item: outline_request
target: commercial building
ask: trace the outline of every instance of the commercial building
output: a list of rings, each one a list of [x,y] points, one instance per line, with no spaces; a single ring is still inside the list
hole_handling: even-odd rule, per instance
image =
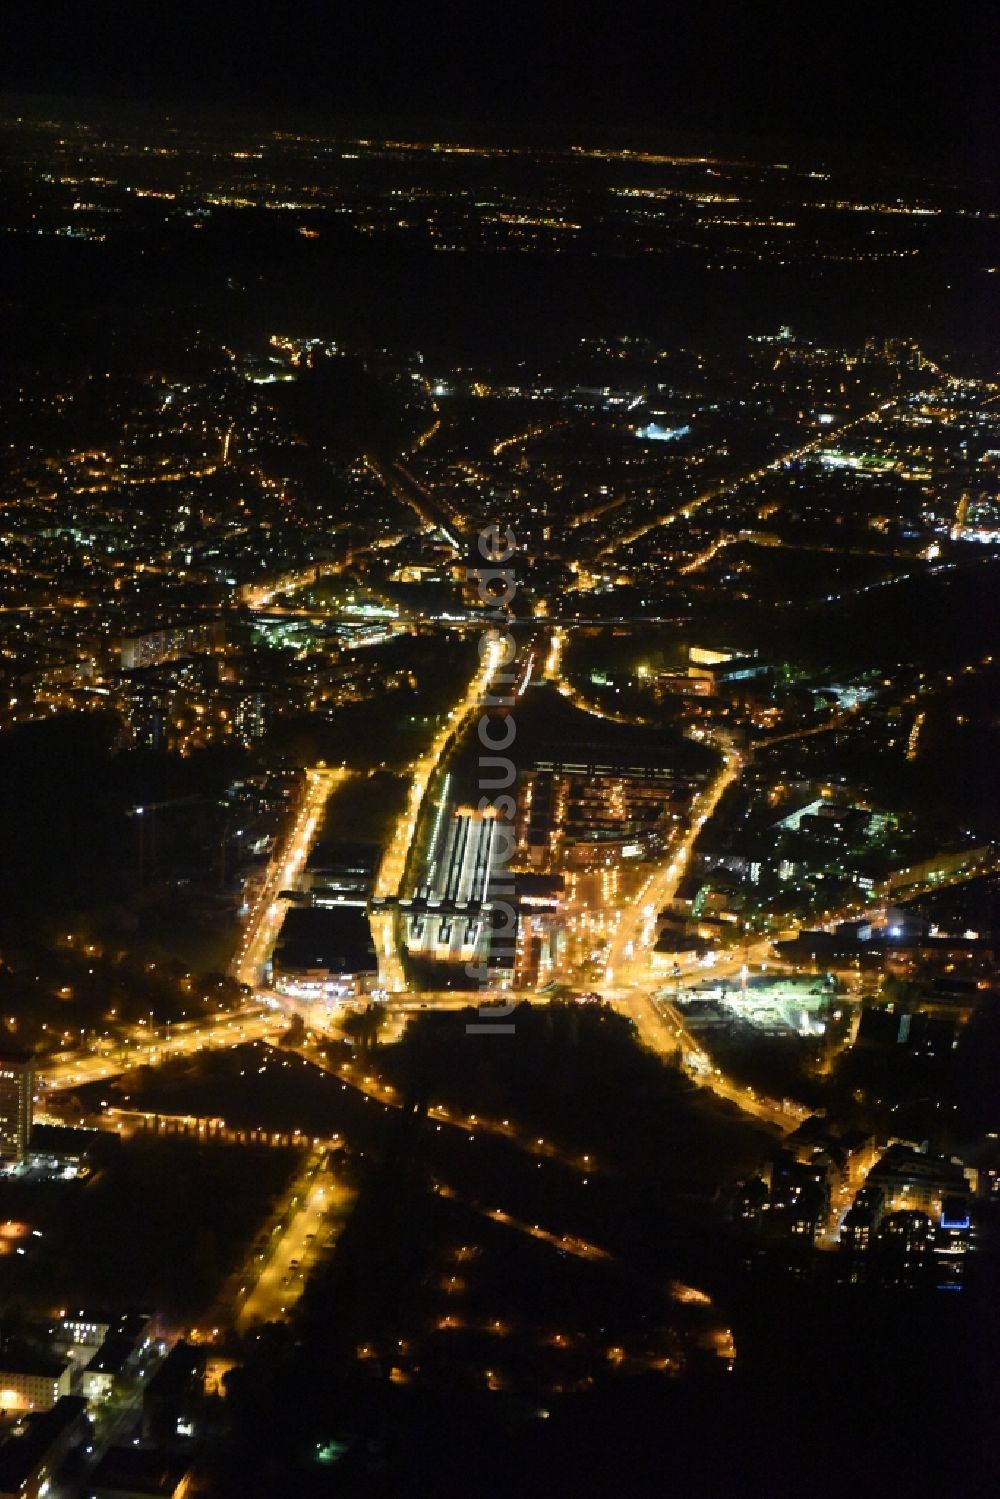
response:
[[[890,1147],[868,1174],[867,1185],[883,1188],[889,1212],[920,1211],[935,1221],[941,1217],[944,1200],[967,1199],[971,1188],[975,1187],[975,1172],[968,1172],[958,1159],[935,1155],[898,1141]]]
[[[107,1332],[100,1345],[86,1361],[81,1380],[82,1394],[93,1404],[110,1397],[119,1381],[141,1373],[144,1360],[154,1341],[153,1319],[143,1313],[127,1313],[108,1326]],[[90,1352],[89,1345],[84,1352]]]
[[[519,871],[514,876],[513,904],[515,909],[517,928],[514,957],[513,982],[515,987],[535,987],[545,980],[561,957],[564,937],[563,920],[560,909],[564,885],[563,877]]]
[[[364,906],[372,892],[380,855],[380,847],[377,843],[357,842],[327,843],[319,844],[311,854],[301,881],[303,888],[310,892],[314,904],[322,906],[343,904]]]
[[[60,1398],[70,1394],[74,1367],[70,1360],[23,1354],[9,1357],[0,1356],[0,1411],[10,1414],[25,1411],[46,1411],[51,1409]]]
[[[472,807],[461,806],[455,809],[449,821],[440,858],[435,854],[430,865],[429,898],[457,904],[484,901],[495,866],[495,848],[499,818],[491,807],[482,812]]]
[[[441,961],[467,961],[487,953],[491,928],[489,906],[490,891],[502,873],[504,861],[498,857],[504,839],[501,832],[503,822],[492,807],[483,811],[471,806],[461,805],[452,808],[450,817],[439,816],[432,835],[431,850],[425,879],[406,915],[406,935],[408,950]]]
[[[97,1313],[82,1308],[61,1315],[51,1331],[51,1345],[59,1352],[84,1361],[102,1345],[110,1330],[113,1323]]]
[[[715,694],[722,688],[759,678],[768,678],[772,673],[769,665],[753,656],[740,656],[726,652],[715,652],[692,648],[689,654],[688,678],[693,682],[707,682],[709,692]]]
[[[18,1429],[0,1447],[0,1499],[42,1499],[51,1492],[53,1475],[71,1451],[85,1442],[90,1430],[86,1414],[86,1403],[80,1396],[65,1395],[48,1411],[25,1418]]]
[[[145,1441],[159,1444],[173,1442],[178,1435],[180,1425],[189,1425],[194,1407],[200,1397],[205,1356],[203,1350],[181,1339],[175,1344],[159,1368],[146,1384],[143,1393],[142,1435]]]
[[[935,1230],[935,1252],[939,1257],[948,1258],[964,1256],[971,1247],[972,1235],[971,1217],[967,1200],[961,1197],[946,1197],[942,1203],[942,1211]]]
[[[366,910],[360,905],[339,903],[326,907],[291,907],[286,913],[272,960],[272,974],[276,987],[308,997],[350,998],[370,992],[377,978],[377,959]]]
[[[641,856],[665,841],[671,832],[683,824],[689,808],[693,787],[689,779],[666,770],[622,769],[617,772],[582,761],[575,766],[539,767],[520,776],[515,824],[519,857],[535,868],[596,869]]]

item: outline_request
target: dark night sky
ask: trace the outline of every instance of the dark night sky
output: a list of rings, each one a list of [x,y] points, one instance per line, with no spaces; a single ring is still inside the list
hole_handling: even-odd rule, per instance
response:
[[[478,5],[467,0],[352,0],[269,0],[240,4],[225,0],[5,0],[0,19],[0,86],[11,91],[307,108],[328,115],[427,117],[443,119],[706,130],[885,144],[983,165],[995,152],[1000,34],[993,0],[960,0],[932,11],[896,0],[799,0],[756,0],[645,4],[550,0],[512,0]]]

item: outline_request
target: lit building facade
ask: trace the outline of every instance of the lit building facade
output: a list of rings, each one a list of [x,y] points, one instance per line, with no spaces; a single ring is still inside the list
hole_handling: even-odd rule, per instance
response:
[[[27,1152],[31,1132],[34,1076],[31,1057],[0,1053],[0,1159],[9,1162],[20,1162]]]

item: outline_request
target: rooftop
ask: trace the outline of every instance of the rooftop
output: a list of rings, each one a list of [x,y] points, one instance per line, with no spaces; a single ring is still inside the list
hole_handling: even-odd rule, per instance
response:
[[[62,1396],[50,1410],[27,1418],[27,1428],[22,1435],[11,1437],[0,1447],[0,1495],[19,1494],[24,1490],[27,1481],[54,1443],[60,1439],[74,1423],[82,1420],[86,1413],[86,1400],[78,1396]]]

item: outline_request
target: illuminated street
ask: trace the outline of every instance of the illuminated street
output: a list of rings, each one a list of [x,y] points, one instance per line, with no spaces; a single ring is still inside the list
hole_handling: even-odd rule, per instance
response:
[[[272,1010],[251,1007],[231,1013],[221,1013],[204,1021],[179,1023],[160,1038],[123,1044],[103,1054],[79,1053],[38,1072],[40,1085],[49,1093],[117,1076],[124,1071],[140,1065],[157,1065],[170,1059],[191,1055],[204,1049],[237,1047],[253,1040],[277,1039],[284,1027],[284,1019]]]
[[[0,576],[0,1498],[516,1499],[522,1490],[575,1499],[866,1499],[991,1499],[1000,1492],[995,1422],[1000,1190],[1000,258],[996,110],[1000,15],[945,9],[929,26],[889,7],[773,14],[731,1],[676,8],[323,6],[106,6],[5,8]]]
[[[294,889],[321,824],[326,803],[334,789],[344,781],[347,772],[341,768],[315,767],[306,772],[305,795],[282,847],[271,860],[260,893],[248,915],[233,967],[235,978],[252,988],[257,988],[263,966],[270,954],[284,917],[285,907],[279,893],[285,889]]]
[[[291,1212],[286,1225],[271,1236],[267,1248],[250,1262],[243,1290],[238,1292],[238,1327],[244,1330],[256,1323],[283,1320],[291,1314],[304,1289],[308,1276],[330,1253],[353,1205],[355,1193],[338,1181],[334,1168],[322,1165],[322,1157],[312,1155],[304,1165],[291,1190]]]
[[[651,996],[650,955],[655,936],[657,915],[674,896],[687,865],[693,845],[727,789],[740,776],[741,756],[729,743],[720,742],[724,764],[693,805],[690,830],[675,843],[660,868],[648,876],[632,902],[620,908],[609,950],[605,978],[605,994],[625,1004],[646,1046],[667,1056],[680,1051],[690,1077],[747,1113],[786,1130],[794,1129],[808,1111],[790,1103],[786,1106],[756,1097],[751,1089],[734,1084],[721,1073],[703,1047],[689,1034],[678,1007]]]
[[[437,732],[428,750],[412,765],[406,805],[382,854],[374,889],[375,900],[392,902],[399,896],[420,816],[432,777],[474,715],[482,712],[483,701],[504,659],[503,646],[495,632],[485,636],[481,662],[462,699],[449,713],[446,721]],[[396,909],[391,905],[384,909],[371,911],[371,922],[378,955],[380,986],[390,992],[401,992],[405,987],[405,977],[398,946]]]

